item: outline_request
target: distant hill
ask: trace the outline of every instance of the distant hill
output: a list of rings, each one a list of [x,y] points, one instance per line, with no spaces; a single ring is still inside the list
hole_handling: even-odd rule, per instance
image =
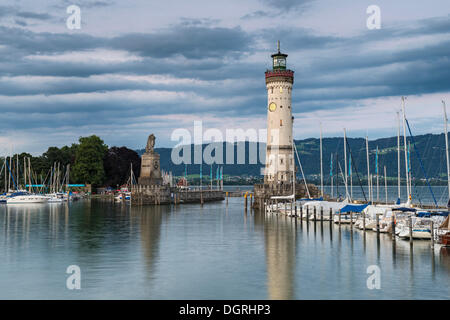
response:
[[[445,139],[443,135],[427,134],[414,137],[415,145],[421,157],[424,167],[429,178],[440,179],[446,179]],[[261,176],[261,170],[263,166],[259,160],[265,158],[265,143],[240,142],[233,145],[226,143],[216,143],[216,145],[223,150],[223,158],[225,162],[228,147],[233,146],[235,151],[234,163],[237,163],[237,147],[245,147],[245,164],[224,164],[224,175],[241,176]],[[387,177],[397,177],[397,136],[369,141],[371,174],[375,174],[375,164],[376,150],[378,146],[379,174],[383,175],[385,165],[387,170]],[[320,162],[319,139],[310,138],[295,141],[305,174],[310,178],[317,178],[320,173]],[[323,158],[324,180],[329,182],[330,166],[330,159],[333,153],[333,174],[336,170],[336,154],[344,172],[344,157],[343,138],[323,138]],[[356,169],[362,178],[367,176],[365,138],[347,138],[348,142],[353,159],[353,173],[356,180]],[[170,171],[179,176],[183,175],[185,168],[184,164],[176,165],[171,161],[172,148],[155,148],[161,157],[161,165],[162,169]],[[411,145],[410,151],[412,172],[413,177],[420,179],[424,177],[412,140],[407,138]],[[257,156],[257,164],[249,164],[249,147],[261,152],[261,156]],[[199,174],[199,165],[187,165],[188,174]],[[404,153],[401,149],[401,173],[404,177]],[[210,165],[203,164],[203,175],[209,175]],[[194,146],[191,144],[191,162],[194,158]],[[137,150],[138,154],[142,154],[146,150]],[[202,145],[203,151],[207,145]],[[401,145],[404,140],[401,136]]]

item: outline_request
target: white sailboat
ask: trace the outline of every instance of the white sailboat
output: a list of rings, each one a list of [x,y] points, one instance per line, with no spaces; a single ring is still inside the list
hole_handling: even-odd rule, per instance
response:
[[[27,194],[25,195],[20,195],[13,197],[7,199],[6,201],[8,205],[13,204],[20,204],[39,203],[47,203],[48,201],[48,197],[41,195]]]

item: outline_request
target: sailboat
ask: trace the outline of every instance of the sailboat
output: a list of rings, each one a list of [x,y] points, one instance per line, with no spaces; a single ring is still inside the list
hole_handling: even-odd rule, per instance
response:
[[[447,211],[447,216],[444,222],[437,228],[436,232],[438,236],[438,247],[450,247],[450,222],[449,220],[450,216]],[[446,159],[447,169],[448,191],[448,196],[449,198],[447,206],[448,210],[450,207],[450,159],[449,155],[448,136],[448,129],[447,127],[448,121],[447,117],[445,101],[442,101],[444,117],[444,130],[446,149]]]

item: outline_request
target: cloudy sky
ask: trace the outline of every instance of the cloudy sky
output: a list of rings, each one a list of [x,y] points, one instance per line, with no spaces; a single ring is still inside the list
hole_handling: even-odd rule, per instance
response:
[[[294,135],[296,139],[319,136],[319,122],[324,127],[324,136],[341,136],[343,127],[347,128],[349,136],[387,137],[396,134],[396,112],[400,107],[400,96],[407,96],[407,114],[415,134],[442,131],[442,98],[450,104],[450,2],[446,0],[357,0],[239,0],[161,0],[56,0],[52,1],[2,0],[0,4],[0,153],[23,151],[40,154],[50,146],[61,146],[75,142],[81,135],[98,134],[107,144],[140,148],[144,146],[149,133],[156,133],[158,147],[175,145],[170,136],[175,128],[192,129],[194,120],[203,120],[203,128],[247,128],[264,129],[266,124],[266,98],[264,71],[271,66],[270,56],[276,49],[276,41],[280,39],[282,51],[288,53],[288,67],[296,71],[292,105],[295,119]],[[81,30],[71,30],[66,27],[67,7],[73,3],[81,8]],[[381,30],[368,30],[366,8],[374,3],[381,8]]]

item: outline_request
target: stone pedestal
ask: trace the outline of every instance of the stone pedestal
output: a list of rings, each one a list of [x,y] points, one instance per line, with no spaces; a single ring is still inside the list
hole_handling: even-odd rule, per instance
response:
[[[146,152],[142,155],[141,160],[141,167],[140,176],[138,181],[139,185],[161,185],[163,181],[160,168],[160,155],[152,150],[152,152]]]

